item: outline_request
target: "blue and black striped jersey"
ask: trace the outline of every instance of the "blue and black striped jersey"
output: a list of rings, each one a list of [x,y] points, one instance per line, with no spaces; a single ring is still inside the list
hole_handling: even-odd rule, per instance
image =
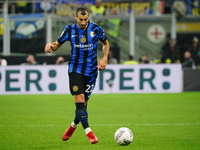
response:
[[[58,37],[57,41],[61,44],[62,44],[66,41],[70,41],[71,43],[71,47],[72,47],[70,60],[69,65],[69,73],[73,73],[71,72],[82,74],[86,76],[96,76],[97,74],[97,51],[98,39],[102,42],[106,41],[106,35],[103,30],[102,27],[94,23],[89,21],[87,29],[83,30],[78,27],[77,23],[71,25],[67,25],[60,36]]]

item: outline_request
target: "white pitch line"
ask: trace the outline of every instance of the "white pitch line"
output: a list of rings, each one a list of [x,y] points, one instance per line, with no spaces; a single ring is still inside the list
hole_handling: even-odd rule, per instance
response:
[[[90,125],[93,126],[185,126],[188,125],[186,126],[193,125],[200,125],[200,123],[184,123],[170,124],[161,124],[155,123],[157,124],[99,124],[101,125],[96,124]]]
[[[200,125],[200,123],[183,123],[169,124],[165,123],[167,124],[158,123],[154,123],[156,124],[92,124],[89,126],[101,126],[99,127],[108,126],[189,126]],[[35,127],[50,126],[54,127],[57,126],[70,126],[68,125],[58,125],[54,124],[38,125],[29,125],[25,124],[13,125],[4,125],[0,124],[0,127],[4,127],[6,126],[13,127],[20,126]]]

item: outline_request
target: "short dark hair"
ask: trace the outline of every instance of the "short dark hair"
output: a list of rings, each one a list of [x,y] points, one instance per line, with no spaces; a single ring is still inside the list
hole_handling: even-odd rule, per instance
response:
[[[76,16],[78,16],[78,13],[81,12],[81,15],[86,15],[88,13],[89,16],[89,11],[87,7],[81,6],[83,7],[78,7],[76,11]]]
[[[129,55],[128,58],[128,60],[133,60],[133,56],[131,55]]]

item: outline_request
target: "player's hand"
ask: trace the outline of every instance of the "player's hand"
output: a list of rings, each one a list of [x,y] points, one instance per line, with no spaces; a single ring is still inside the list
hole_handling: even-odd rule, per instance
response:
[[[47,43],[45,47],[45,51],[46,53],[50,53],[54,50],[51,48],[55,48],[57,46],[50,43]]]
[[[102,58],[99,62],[97,66],[97,67],[99,71],[104,70],[106,69],[107,61],[107,59]]]

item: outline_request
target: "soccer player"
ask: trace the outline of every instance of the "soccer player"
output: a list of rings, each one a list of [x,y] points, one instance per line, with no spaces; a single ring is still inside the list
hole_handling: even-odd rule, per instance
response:
[[[105,69],[107,64],[107,60],[109,51],[109,43],[105,34],[101,26],[89,21],[89,10],[85,7],[79,7],[76,11],[75,19],[77,20],[77,23],[71,25],[67,25],[61,34],[55,42],[46,44],[45,51],[46,53],[50,53],[57,50],[65,41],[70,41],[72,47],[68,73],[69,77],[70,91],[72,95],[74,95],[76,110],[75,119],[68,128],[63,135],[62,140],[65,141],[70,138],[77,127],[80,121],[91,144],[97,143],[98,139],[93,133],[93,132],[89,126],[88,119],[87,107],[87,103],[92,92],[95,86],[98,70],[100,71]],[[103,55],[99,62],[97,62],[97,50],[98,40],[102,41],[103,47]]]

